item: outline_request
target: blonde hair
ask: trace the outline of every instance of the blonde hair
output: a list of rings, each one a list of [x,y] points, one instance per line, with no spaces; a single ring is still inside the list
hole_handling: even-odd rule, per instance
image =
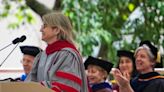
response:
[[[91,64],[88,66],[93,68],[94,67],[95,68],[105,76],[101,76],[105,78],[102,79],[106,80],[108,76],[108,74],[106,70],[101,67],[97,65],[93,65]]]
[[[52,27],[56,27],[60,29],[60,32],[57,37],[58,37],[58,39],[62,40],[66,40],[72,43],[73,43],[73,39],[72,26],[70,21],[69,18],[60,12],[52,12],[54,13],[50,13],[43,15],[42,19],[44,24],[49,26]]]

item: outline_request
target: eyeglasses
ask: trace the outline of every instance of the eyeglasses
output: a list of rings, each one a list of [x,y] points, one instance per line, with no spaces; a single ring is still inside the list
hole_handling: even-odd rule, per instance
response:
[[[25,64],[32,65],[33,63],[33,61],[27,60],[22,61],[24,60],[19,61],[23,64]]]

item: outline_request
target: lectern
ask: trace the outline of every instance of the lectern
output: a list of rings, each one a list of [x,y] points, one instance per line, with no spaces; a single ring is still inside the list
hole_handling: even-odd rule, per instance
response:
[[[32,82],[0,82],[0,92],[54,92],[52,90],[45,87],[38,83]]]

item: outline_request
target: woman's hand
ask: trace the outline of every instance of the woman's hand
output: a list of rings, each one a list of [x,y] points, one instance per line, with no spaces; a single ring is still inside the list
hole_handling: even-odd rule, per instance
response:
[[[119,91],[122,92],[134,92],[130,85],[130,77],[129,73],[124,73],[122,74],[119,69],[115,69],[111,71],[113,72],[112,73],[119,86]]]
[[[120,87],[124,87],[130,85],[130,82],[129,84],[130,80],[130,76],[129,73],[124,73],[122,74],[119,69],[115,69],[111,71],[113,72],[112,73],[115,79]]]

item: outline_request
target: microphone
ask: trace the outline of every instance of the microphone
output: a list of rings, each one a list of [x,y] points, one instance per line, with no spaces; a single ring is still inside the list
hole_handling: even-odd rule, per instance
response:
[[[26,36],[24,35],[19,38],[14,39],[11,44],[8,45],[1,49],[0,51],[4,49],[13,44],[17,44],[16,45],[8,55],[3,61],[0,65],[0,68],[3,64],[11,54],[16,48],[19,44],[19,43],[24,41],[26,38]]]
[[[23,42],[26,38],[26,36],[24,35],[19,38],[20,37],[18,37],[13,40],[12,43],[6,46],[1,49],[0,50],[1,51],[6,48],[13,44],[15,45],[16,44],[20,42]]]
[[[24,35],[20,37],[19,42],[24,42],[22,41],[26,40],[26,36]]]
[[[14,44],[18,44],[16,43],[23,42],[26,38],[26,36],[24,35],[19,38],[14,39],[12,42]]]
[[[18,43],[20,38],[19,39],[18,37],[11,42],[14,44]]]

